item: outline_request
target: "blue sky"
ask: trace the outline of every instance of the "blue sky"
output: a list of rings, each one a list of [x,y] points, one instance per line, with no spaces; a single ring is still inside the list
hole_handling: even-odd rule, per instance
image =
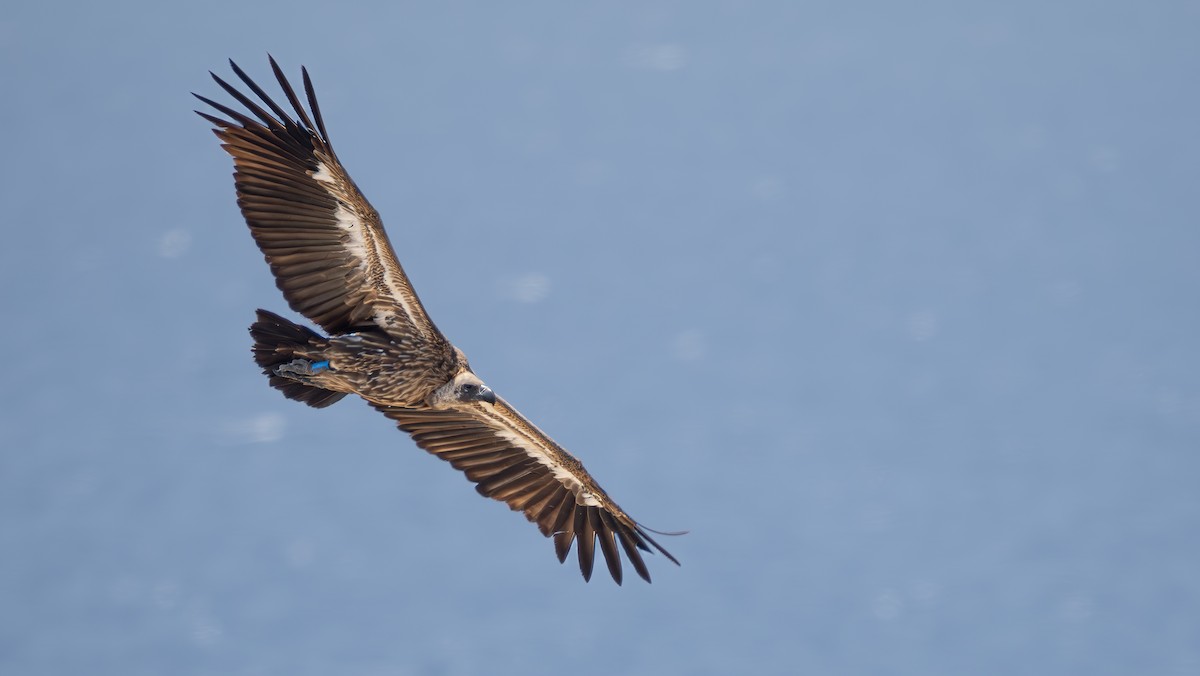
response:
[[[159,4],[134,1],[110,7],[28,2],[0,17],[0,121],[7,132],[0,195],[7,209],[0,260],[6,362],[0,428],[0,672],[28,674],[453,674],[498,673],[1183,674],[1200,672],[1200,398],[1198,135],[1199,8],[1192,3],[555,3]],[[230,162],[193,109],[190,92],[219,95],[206,70],[228,75],[227,57],[267,81],[267,51],[291,74],[310,68],[338,154],[377,209],[430,314],[492,387],[583,460],[614,498],[649,527],[692,532],[663,542],[684,564],[650,560],[654,584],[582,581],[528,522],[491,501],[357,400],[317,412],[279,397],[251,364],[247,331],[255,308],[286,309],[234,205]]]

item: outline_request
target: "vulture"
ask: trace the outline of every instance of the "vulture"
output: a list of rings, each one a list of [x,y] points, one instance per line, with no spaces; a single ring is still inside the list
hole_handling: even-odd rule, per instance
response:
[[[659,553],[678,566],[679,562],[648,534],[671,535],[643,527],[616,504],[576,459],[489,388],[472,370],[465,355],[441,333],[428,315],[397,258],[379,216],[342,165],[332,147],[307,69],[301,68],[307,110],[273,57],[269,63],[292,112],[287,111],[231,60],[231,69],[257,100],[210,71],[213,80],[244,109],[239,110],[200,95],[193,95],[220,115],[200,112],[233,160],[237,204],[289,307],[321,328],[323,334],[260,308],[251,329],[253,357],[271,384],[289,398],[317,408],[329,406],[349,394],[358,395],[408,433],[420,448],[446,461],[475,484],[477,492],[524,514],[553,543],[558,560],[564,563],[574,543],[582,576],[591,579],[597,543],[613,580],[622,583],[622,552],[639,577],[651,581],[642,552]]]

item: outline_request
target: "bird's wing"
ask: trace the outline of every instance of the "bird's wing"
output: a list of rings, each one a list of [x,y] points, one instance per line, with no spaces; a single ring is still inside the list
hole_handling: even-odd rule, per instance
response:
[[[481,495],[505,502],[513,511],[520,511],[548,537],[552,536],[559,561],[565,561],[574,540],[578,540],[577,555],[583,578],[591,579],[597,538],[612,578],[619,584],[623,581],[619,545],[640,577],[650,582],[649,572],[639,550],[649,552],[656,550],[678,566],[678,561],[649,536],[645,530],[608,497],[579,461],[499,398],[494,405],[477,402],[469,408],[454,411],[375,406],[411,435],[421,448],[447,461],[467,476]]]
[[[311,119],[273,57],[269,63],[297,119],[275,102],[231,60],[231,68],[267,109],[216,75],[210,73],[215,81],[245,108],[249,115],[202,96],[194,95],[226,118],[195,111],[216,126],[214,132],[234,159],[238,204],[290,307],[333,334],[374,325],[396,337],[430,341],[445,340],[429,318],[394,253],[377,212],[363,196],[333,152],[307,70],[302,73]]]

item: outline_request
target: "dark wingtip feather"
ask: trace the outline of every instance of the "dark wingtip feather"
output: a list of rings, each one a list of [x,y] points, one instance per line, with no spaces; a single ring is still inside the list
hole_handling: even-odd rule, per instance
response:
[[[326,130],[321,111],[315,94],[315,90],[308,72],[306,68],[302,66],[302,77],[307,98],[318,128],[327,145],[331,145],[329,140],[329,136]]]
[[[219,86],[254,114],[268,129],[284,129],[284,123],[278,120],[247,96],[220,77],[213,74],[213,78]],[[234,71],[247,82],[256,93],[260,95],[269,105],[277,108],[262,91],[257,85],[253,85],[252,81],[241,72],[240,68]]]
[[[574,536],[573,532],[561,531],[555,533],[553,537],[556,554],[561,564],[564,563],[569,553]]]
[[[220,129],[214,129],[214,131],[219,131],[222,129],[228,128],[234,126],[230,122],[198,110],[192,111]]]
[[[628,529],[624,528],[618,528],[616,532],[622,547],[638,575],[648,583],[650,583],[651,579],[649,571],[640,553],[634,537]]]
[[[268,60],[273,72],[278,73],[282,73],[282,70],[273,56],[268,52],[267,54]]]
[[[192,94],[198,99],[222,113],[227,115],[242,126],[249,129],[256,128],[262,128],[261,124],[245,115],[231,108],[206,97],[196,94]]]
[[[590,580],[594,566],[595,542],[595,532],[587,512],[595,508],[581,506],[576,507],[574,518],[575,530],[577,534],[577,554],[581,572],[586,582]]]
[[[610,573],[616,583],[621,586],[623,576],[622,565],[615,541],[615,531],[619,528],[607,510],[595,510],[588,515],[598,520],[593,524],[599,538],[601,549]]]
[[[649,536],[644,527],[638,525],[636,528],[636,532],[639,537],[647,542],[654,547],[657,551],[665,556],[669,560],[679,566],[681,565],[679,561],[658,543],[654,539]],[[647,547],[642,546],[641,548],[650,551]]]
[[[283,71],[276,61],[269,54],[268,56],[273,74],[283,90],[286,97],[307,130],[319,129],[312,122]],[[321,131],[322,137],[327,147],[331,147],[328,137],[322,127]]]
[[[564,563],[569,552],[575,536],[574,524],[571,518],[575,508],[575,501],[573,496],[568,493],[564,497],[558,509],[553,528],[555,549],[560,563]]]
[[[231,68],[238,77],[264,102],[269,106],[279,120],[283,122],[287,127],[293,125],[290,115],[281,107],[251,78],[231,59],[229,61]]]

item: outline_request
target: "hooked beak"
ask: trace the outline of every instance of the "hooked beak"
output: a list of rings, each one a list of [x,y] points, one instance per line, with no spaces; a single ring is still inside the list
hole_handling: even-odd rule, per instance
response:
[[[482,401],[494,405],[496,402],[496,397],[493,390],[486,386],[481,386],[476,393],[474,399],[478,401]]]

